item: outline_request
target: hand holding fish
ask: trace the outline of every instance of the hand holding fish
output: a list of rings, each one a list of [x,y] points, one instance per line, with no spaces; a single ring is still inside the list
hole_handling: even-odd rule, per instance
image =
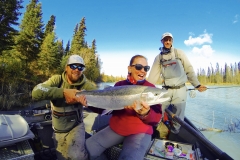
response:
[[[136,101],[132,104],[134,105],[128,106],[123,107],[126,109],[128,109],[135,110],[137,114],[141,115],[145,115],[149,112],[150,108],[150,107],[146,102],[142,101],[140,103],[141,107],[139,110],[139,102]]]
[[[77,93],[80,92],[79,90],[75,89],[64,89],[63,93],[66,101],[66,103],[70,104],[81,103],[83,106],[87,106],[87,101],[85,95],[82,95],[76,96]]]
[[[74,104],[78,102],[77,99],[77,97],[75,96],[78,91],[79,93],[79,90],[75,89],[64,89],[63,94],[65,98],[66,103],[70,104]]]
[[[82,104],[83,106],[87,107],[88,106],[87,103],[86,97],[83,95],[78,96],[76,98],[77,102]]]

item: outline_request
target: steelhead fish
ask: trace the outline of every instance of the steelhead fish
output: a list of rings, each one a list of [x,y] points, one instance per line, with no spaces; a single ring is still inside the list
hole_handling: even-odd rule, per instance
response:
[[[138,103],[137,108],[140,109],[143,107],[140,104],[141,101],[145,101],[148,105],[160,104],[165,101],[167,101],[170,97],[164,98],[163,99],[163,95],[167,93],[167,90],[153,87],[136,85],[125,85],[123,86],[109,87],[102,90],[82,91],[77,93],[76,96],[83,95],[85,95],[87,102],[88,106],[92,106],[97,108],[101,108],[107,110],[107,112],[113,110],[120,110],[127,106],[132,105],[136,100]]]

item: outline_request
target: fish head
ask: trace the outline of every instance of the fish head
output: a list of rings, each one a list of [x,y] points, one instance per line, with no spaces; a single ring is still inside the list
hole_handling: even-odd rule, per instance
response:
[[[164,97],[164,96],[167,92],[167,90],[166,89],[162,89],[153,87],[149,87],[145,89],[141,95],[141,100],[146,102],[149,106],[150,105],[160,104],[170,99],[170,97]]]

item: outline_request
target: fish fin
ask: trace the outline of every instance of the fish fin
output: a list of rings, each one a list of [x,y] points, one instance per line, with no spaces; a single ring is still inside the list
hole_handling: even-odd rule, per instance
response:
[[[106,109],[102,111],[101,116],[108,114],[110,114],[113,110]]]

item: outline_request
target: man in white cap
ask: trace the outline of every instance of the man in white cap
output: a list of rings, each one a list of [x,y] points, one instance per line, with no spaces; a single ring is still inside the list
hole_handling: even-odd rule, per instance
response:
[[[81,90],[92,90],[97,89],[85,76],[83,73],[85,66],[84,60],[78,55],[71,55],[68,59],[67,63],[65,67],[65,71],[60,75],[54,75],[46,81],[35,86],[32,92],[33,99],[38,100],[51,100],[52,118],[52,123],[54,131],[53,136],[54,143],[56,148],[57,160],[64,160],[69,159],[76,160],[76,159],[87,160],[88,158],[88,153],[85,147],[85,127],[83,121],[83,106],[87,106],[85,96],[76,97],[75,94]]]
[[[185,109],[186,105],[187,93],[187,88],[184,84],[188,81],[200,92],[207,90],[206,86],[200,84],[194,72],[194,70],[190,62],[185,54],[182,50],[177,49],[173,47],[173,34],[167,32],[162,35],[161,42],[163,45],[163,47],[160,47],[160,53],[156,56],[152,66],[148,77],[148,81],[154,84],[161,82],[164,88],[168,89],[168,93],[164,95],[170,97],[169,101],[163,103],[162,108],[163,114],[167,107],[171,106],[171,110],[180,118],[184,120]],[[172,132],[176,134],[179,132],[181,125],[175,122],[171,130]]]

